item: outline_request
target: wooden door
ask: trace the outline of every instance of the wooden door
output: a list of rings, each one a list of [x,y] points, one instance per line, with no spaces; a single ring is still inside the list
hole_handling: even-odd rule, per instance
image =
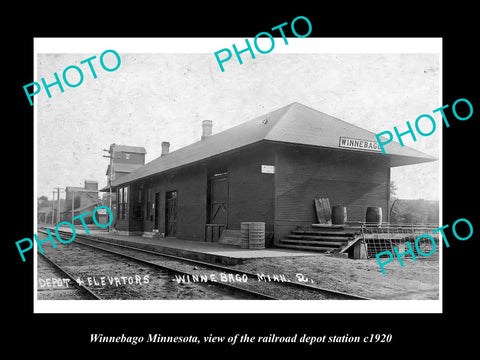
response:
[[[165,216],[166,221],[165,222],[165,236],[175,236],[177,228],[176,229],[177,206],[177,191],[171,191],[166,193]]]
[[[154,229],[159,229],[159,225],[160,209],[160,193],[156,192],[158,193],[155,193],[154,207]]]
[[[220,176],[219,177],[211,178],[209,187],[209,218],[208,222],[211,224],[223,224],[227,225],[228,215],[228,176]]]

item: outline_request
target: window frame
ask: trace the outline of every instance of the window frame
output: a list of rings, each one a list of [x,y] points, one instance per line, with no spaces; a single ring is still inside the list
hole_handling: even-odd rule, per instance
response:
[[[124,220],[125,220],[127,215],[128,195],[128,186],[124,186],[119,188],[118,207],[119,215],[119,219]]]

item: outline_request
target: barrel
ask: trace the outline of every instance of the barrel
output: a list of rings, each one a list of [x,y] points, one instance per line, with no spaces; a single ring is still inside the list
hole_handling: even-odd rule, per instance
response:
[[[331,217],[332,223],[336,225],[345,224],[347,220],[347,206],[336,205],[332,207],[332,213]]]
[[[249,226],[250,222],[241,222],[241,238],[240,247],[243,248],[248,249],[249,247]]]
[[[382,208],[380,207],[367,207],[366,216],[366,223],[374,225],[381,225],[382,221]]]
[[[265,249],[265,223],[263,222],[250,222],[249,225],[249,249]]]

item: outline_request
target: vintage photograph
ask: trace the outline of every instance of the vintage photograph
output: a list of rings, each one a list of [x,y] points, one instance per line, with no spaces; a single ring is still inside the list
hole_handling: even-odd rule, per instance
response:
[[[397,312],[440,311],[442,273],[440,228],[441,210],[442,117],[435,109],[442,107],[442,48],[439,39],[329,39],[294,39],[285,47],[279,42],[270,54],[241,52],[242,65],[233,56],[221,72],[213,52],[223,48],[245,47],[245,39],[146,39],[91,39],[88,44],[77,39],[36,39],[36,74],[41,89],[35,96],[35,190],[36,202],[35,307],[38,312],[75,311],[129,312],[132,301],[146,304],[134,311],[179,312]],[[381,149],[376,134],[389,131],[393,139]],[[427,117],[417,120],[424,113],[436,119],[436,131]]]

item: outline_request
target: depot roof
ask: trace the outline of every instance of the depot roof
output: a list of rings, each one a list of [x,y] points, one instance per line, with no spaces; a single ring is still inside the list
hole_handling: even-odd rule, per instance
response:
[[[114,187],[169,170],[199,161],[256,143],[260,141],[269,141],[304,145],[348,151],[352,150],[340,146],[340,137],[364,140],[377,143],[375,133],[369,131],[299,103],[295,102],[286,106],[211,136],[158,158],[122,177],[113,181],[112,186]],[[385,146],[386,154],[377,151],[355,150],[369,156],[383,156],[391,167],[427,162],[437,160],[431,156],[407,147],[401,147],[397,142],[392,142]]]

